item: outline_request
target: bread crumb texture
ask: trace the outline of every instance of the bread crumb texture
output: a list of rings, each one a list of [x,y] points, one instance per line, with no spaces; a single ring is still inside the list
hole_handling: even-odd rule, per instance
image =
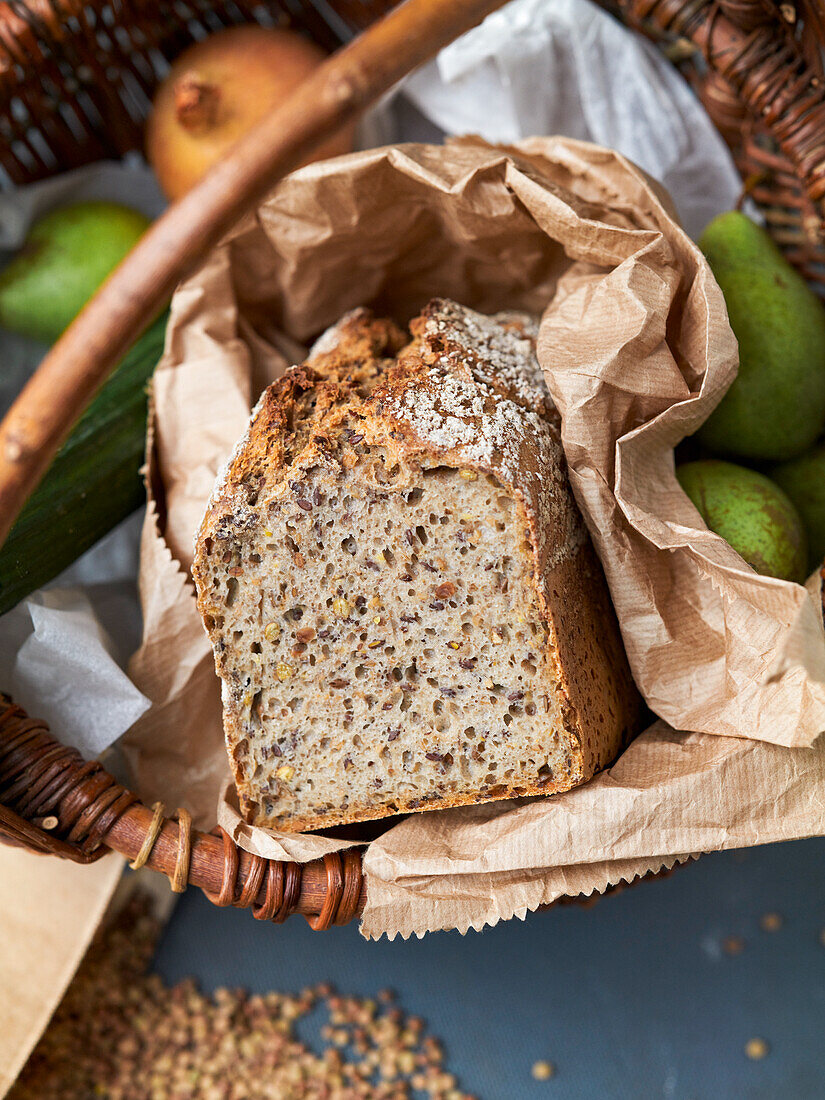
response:
[[[411,324],[409,333],[361,308],[348,315],[319,339],[306,362],[268,387],[254,411],[248,431],[219,478],[198,537],[193,574],[222,685],[226,739],[243,813],[252,824],[297,831],[427,809],[562,791],[582,782],[613,759],[635,727],[639,708],[603,576],[568,485],[557,416],[535,356],[536,321],[518,313],[484,316],[446,300],[433,300]]]

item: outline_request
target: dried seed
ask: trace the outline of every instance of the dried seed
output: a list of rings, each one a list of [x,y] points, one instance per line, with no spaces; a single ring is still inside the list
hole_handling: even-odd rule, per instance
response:
[[[283,662],[279,662],[276,666],[276,675],[279,681],[283,682],[289,679],[293,674],[293,670],[291,666]]]
[[[749,1040],[745,1046],[745,1052],[747,1057],[752,1060],[760,1060],[767,1056],[769,1052],[769,1045],[766,1040],[757,1037]]]
[[[332,607],[333,613],[340,618],[346,618],[349,616],[351,608],[349,603],[344,597],[338,597],[333,600]]]
[[[275,641],[280,637],[281,631],[279,624],[273,621],[273,622],[268,623],[264,629],[264,636],[267,641],[271,642]]]
[[[473,481],[477,479],[478,475],[476,471],[471,469],[462,469],[460,472],[460,477],[467,481]]]
[[[291,780],[294,774],[294,768],[288,765],[283,765],[275,770],[278,778],[284,781],[288,781]]]
[[[535,1080],[544,1081],[551,1079],[554,1075],[555,1071],[553,1064],[547,1061],[538,1061],[533,1064],[531,1071],[532,1076]]]
[[[305,627],[298,630],[296,634],[296,638],[300,643],[305,644],[311,641],[315,638],[316,632],[314,628],[310,627]]]
[[[722,948],[725,953],[731,955],[738,955],[744,950],[745,944],[743,938],[736,936],[728,936],[722,942]]]
[[[445,582],[435,588],[435,594],[438,599],[443,600],[448,600],[456,593],[456,586],[451,582]]]

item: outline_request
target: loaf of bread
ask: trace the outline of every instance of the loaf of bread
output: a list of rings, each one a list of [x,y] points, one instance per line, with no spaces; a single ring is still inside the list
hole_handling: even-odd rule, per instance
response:
[[[316,343],[308,360],[268,387],[213,495],[197,539],[194,574],[201,611],[222,681],[226,740],[243,814],[249,822],[288,831],[315,829],[393,814],[568,790],[611,762],[634,729],[639,707],[604,578],[568,485],[557,416],[535,356],[535,322],[519,314],[485,316],[445,300],[434,300],[410,323],[410,334],[362,309],[348,315]]]

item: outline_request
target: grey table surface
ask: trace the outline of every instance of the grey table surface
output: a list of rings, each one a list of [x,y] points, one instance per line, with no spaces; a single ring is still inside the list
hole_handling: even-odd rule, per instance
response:
[[[481,1100],[589,1100],[597,1098],[663,1098],[683,1100],[820,1100],[825,1088],[825,838],[738,852],[708,855],[670,876],[600,900],[593,908],[563,907],[467,935],[437,933],[420,940],[366,942],[354,925],[314,934],[300,917],[279,926],[261,925],[245,912],[214,909],[196,890],[185,894],[159,945],[154,966],[170,982],[194,974],[204,989],[240,985],[254,991],[293,990],[321,981],[332,981],[340,992],[369,997],[385,986],[396,990],[402,1008],[425,1017],[430,1030],[445,1041],[449,1069]],[[556,1075],[545,1083],[531,1079],[531,1065],[545,1058],[556,1066]],[[770,1049],[762,1060],[748,1060],[744,1047],[751,1038],[765,1039]],[[780,929],[766,932],[759,922],[767,912],[782,916]],[[738,954],[724,948],[729,936],[743,941]]]

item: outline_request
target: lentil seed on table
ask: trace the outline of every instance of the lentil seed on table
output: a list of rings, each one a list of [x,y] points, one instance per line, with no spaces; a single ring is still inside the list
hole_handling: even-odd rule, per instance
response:
[[[240,990],[217,989],[212,997],[200,992],[191,980],[169,988],[147,970],[161,925],[150,915],[147,898],[135,897],[113,924],[99,934],[47,1029],[11,1091],[8,1100],[200,1100],[411,1100],[415,1088],[430,1100],[474,1100],[443,1067],[444,1055],[438,1039],[424,1034],[424,1022],[395,1006],[390,991],[381,991],[374,1000],[337,995],[325,984],[293,994],[249,995]],[[294,1025],[319,1006],[327,1010],[330,1022],[321,1029],[322,1040],[332,1044],[317,1054],[297,1038]]]

